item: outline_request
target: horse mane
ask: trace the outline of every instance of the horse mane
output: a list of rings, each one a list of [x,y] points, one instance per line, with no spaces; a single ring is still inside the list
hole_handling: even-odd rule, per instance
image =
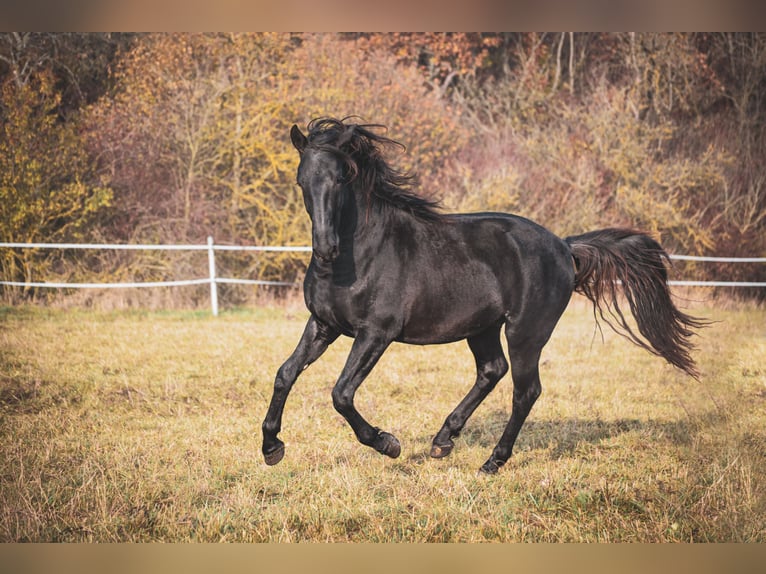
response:
[[[407,149],[404,145],[397,141],[376,133],[373,129],[387,129],[382,124],[362,124],[346,123],[350,118],[339,119],[323,117],[311,120],[308,125],[308,146],[337,154],[344,160],[352,183],[356,184],[367,196],[372,204],[403,210],[422,220],[437,221],[442,218],[438,202],[420,196],[411,189],[417,178],[412,174],[403,172],[392,166],[386,160],[383,153],[383,147],[396,147]]]

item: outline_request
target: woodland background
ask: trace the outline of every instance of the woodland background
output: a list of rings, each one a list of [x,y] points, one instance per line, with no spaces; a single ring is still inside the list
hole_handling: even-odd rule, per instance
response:
[[[766,33],[573,33],[260,33],[254,34],[0,33],[0,242],[204,243],[209,234],[219,243],[250,245],[309,245],[309,224],[295,180],[297,157],[289,142],[288,129],[318,116],[359,116],[362,122],[386,124],[389,136],[408,146],[394,161],[419,176],[421,193],[440,199],[447,211],[500,210],[531,217],[561,236],[616,224],[639,227],[656,234],[670,252],[704,255],[764,256],[766,248]],[[0,250],[0,280],[143,281],[196,277],[205,266],[204,253]],[[306,255],[280,254],[248,257],[220,255],[221,275],[299,281],[307,263]],[[763,267],[705,263],[682,266],[686,278],[766,281]],[[4,288],[5,302],[61,296],[43,290]],[[229,302],[246,301],[253,290],[225,285]],[[205,289],[172,294],[177,304],[193,304]]]

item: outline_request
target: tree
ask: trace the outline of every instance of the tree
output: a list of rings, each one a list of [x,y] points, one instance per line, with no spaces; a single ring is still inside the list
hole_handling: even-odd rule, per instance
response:
[[[418,69],[431,90],[440,98],[445,98],[453,86],[462,78],[479,74],[492,65],[491,53],[501,42],[500,35],[493,33],[477,33],[455,32],[451,33],[429,32],[424,33],[395,32],[391,33],[356,33],[343,35],[348,37],[354,41],[358,49],[385,52],[393,56],[401,68]]]
[[[18,88],[26,84],[42,71],[52,74],[60,99],[58,112],[63,118],[99,98],[108,88],[109,68],[119,50],[129,45],[135,35],[128,33],[53,33],[5,32],[0,34],[0,82],[10,78]]]
[[[0,85],[0,240],[7,242],[31,242],[81,239],[86,236],[95,216],[111,202],[112,194],[107,181],[99,180],[86,153],[76,124],[60,122],[57,115],[62,95],[55,91],[53,75],[48,71],[39,71],[20,83],[9,77]],[[38,268],[46,263],[43,256],[27,249],[18,251],[6,251],[2,260],[2,274],[5,280],[28,281],[32,279],[31,261],[35,261]]]
[[[461,159],[464,192],[459,202],[466,207],[490,204],[491,208],[519,212],[554,228],[559,234],[569,234],[585,228],[618,224],[641,227],[662,235],[670,247],[698,253],[714,249],[719,238],[708,216],[719,209],[730,159],[724,149],[688,143],[679,127],[683,119],[696,114],[712,96],[702,89],[715,84],[686,36],[626,36],[605,38],[599,50],[588,48],[595,59],[592,70],[580,73],[579,94],[563,87],[563,47],[571,36],[531,34],[517,38],[515,62],[505,75],[482,82],[465,82],[456,94],[477,137]]]
[[[404,65],[387,49],[371,46],[369,39],[349,41],[330,34],[305,35],[301,48],[296,51],[289,65],[301,71],[290,82],[294,109],[300,110],[300,115],[304,121],[319,116],[356,116],[356,121],[386,125],[389,135],[405,144],[408,151],[396,161],[403,169],[414,172],[422,182],[422,193],[444,195],[440,174],[467,141],[467,134],[461,125],[458,112],[440,93],[424,85],[421,73],[416,67]]]
[[[288,87],[279,80],[278,64],[293,46],[290,34],[155,34],[141,38],[119,62],[115,76],[116,92],[92,108],[89,121],[94,150],[101,151],[103,168],[113,174],[117,206],[108,233],[124,241],[204,242],[207,235],[213,235],[217,241],[260,245],[305,242],[305,238],[295,234],[304,218],[295,217],[303,204],[292,186],[296,161],[289,149],[288,129],[294,113],[288,111]],[[167,262],[164,255],[154,256],[150,266],[162,273],[172,266],[174,275],[179,275],[185,261]],[[243,273],[258,276],[277,273],[264,257]],[[292,258],[283,256],[280,265]]]

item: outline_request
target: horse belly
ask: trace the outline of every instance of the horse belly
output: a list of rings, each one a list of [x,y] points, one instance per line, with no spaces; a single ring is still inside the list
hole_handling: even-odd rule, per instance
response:
[[[502,322],[504,310],[500,287],[495,278],[491,278],[483,284],[478,286],[479,281],[470,281],[471,284],[453,285],[443,289],[434,289],[433,285],[421,292],[418,297],[409,304],[400,338],[401,342],[413,344],[437,344],[458,341],[482,332],[492,325]]]

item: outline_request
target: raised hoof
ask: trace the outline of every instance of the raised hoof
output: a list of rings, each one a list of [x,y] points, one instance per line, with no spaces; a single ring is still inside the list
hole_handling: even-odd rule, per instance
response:
[[[492,475],[497,474],[499,470],[502,465],[491,459],[489,459],[482,465],[478,472],[479,475]]]
[[[400,456],[401,452],[401,447],[398,439],[391,434],[386,432],[380,431],[377,438],[376,443],[375,450],[382,454],[383,454],[392,458],[396,458]]]
[[[449,444],[443,445],[432,444],[430,456],[437,459],[446,457],[451,453],[454,447],[454,444],[450,442]]]
[[[264,453],[264,459],[266,464],[270,466],[276,465],[283,459],[285,452],[285,448],[284,444],[280,444],[276,449],[268,453]]]

